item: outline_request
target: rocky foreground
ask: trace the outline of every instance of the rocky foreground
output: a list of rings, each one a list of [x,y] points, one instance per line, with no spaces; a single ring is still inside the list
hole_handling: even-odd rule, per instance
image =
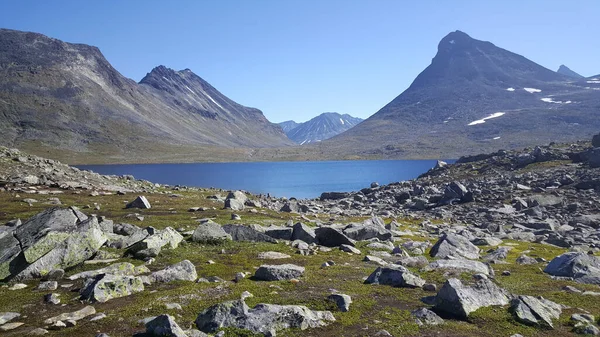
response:
[[[103,176],[9,149],[0,148],[0,224],[0,307],[0,335],[103,336],[483,336],[600,335],[597,318],[600,312],[600,134],[591,143],[564,144],[464,158],[451,165],[441,162],[418,179],[381,186],[375,183],[361,191],[349,193],[329,192],[314,200],[281,199],[229,191],[158,185],[130,177]]]

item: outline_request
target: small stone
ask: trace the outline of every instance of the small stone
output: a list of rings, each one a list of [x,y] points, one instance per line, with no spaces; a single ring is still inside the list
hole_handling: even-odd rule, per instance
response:
[[[48,327],[48,329],[53,330],[60,330],[67,327],[67,326],[64,322],[60,321],[57,321],[53,323]]]
[[[335,302],[337,306],[340,311],[345,312],[349,311],[349,307],[352,302],[351,298],[349,295],[341,294],[333,294],[328,297],[328,300],[333,301]]]
[[[510,276],[511,274],[511,272],[507,270],[504,271],[500,274],[503,276]]]
[[[41,328],[36,328],[32,330],[28,333],[28,335],[33,336],[41,336],[49,333],[49,331],[45,329]]]
[[[427,283],[423,285],[422,289],[425,291],[435,292],[437,291],[437,287],[436,284],[428,283]]]
[[[22,283],[18,283],[14,284],[11,288],[10,286],[9,290],[19,290],[27,288],[27,285]]]
[[[46,294],[44,297],[44,301],[47,303],[58,305],[61,301],[59,297],[60,295],[61,294],[53,293],[49,293],[51,294]]]
[[[166,309],[171,310],[183,310],[182,306],[178,303],[166,303],[165,305]]]
[[[58,282],[56,281],[46,281],[40,283],[37,289],[40,290],[44,290],[49,291],[56,290],[58,287]]]
[[[10,322],[12,323],[7,323],[1,326],[0,327],[0,331],[4,331],[2,332],[13,330],[25,324],[21,322]]]
[[[90,321],[96,321],[101,320],[107,317],[107,315],[103,313],[101,313],[96,316],[90,319]]]
[[[241,216],[237,214],[233,213],[231,215],[231,220],[241,220]]]
[[[21,316],[19,313],[15,312],[4,312],[0,313],[0,325],[2,325],[15,319]]]
[[[254,295],[247,291],[244,291],[241,295],[241,300],[246,300],[244,299],[248,298],[254,297]]]

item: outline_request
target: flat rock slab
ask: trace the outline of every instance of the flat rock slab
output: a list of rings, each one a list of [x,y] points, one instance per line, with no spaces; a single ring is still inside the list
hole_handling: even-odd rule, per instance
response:
[[[477,273],[481,273],[491,277],[494,273],[492,268],[482,262],[470,260],[462,259],[455,259],[453,260],[437,260],[432,262],[424,268],[423,267],[423,271],[429,271],[441,269],[450,270],[455,270],[463,272]]]
[[[269,281],[273,281],[288,280],[300,277],[304,274],[305,268],[303,267],[292,264],[284,264],[280,265],[263,265],[258,268],[255,273],[254,278],[258,280]]]
[[[49,318],[44,321],[44,324],[50,325],[55,323],[59,321],[63,321],[70,320],[77,321],[89,316],[94,315],[96,312],[95,308],[91,306],[87,306],[79,310],[68,313],[64,313],[55,317]]]
[[[7,323],[21,316],[21,314],[16,312],[4,312],[0,313],[0,325],[6,324]]]
[[[155,272],[150,275],[150,279],[154,282],[166,283],[178,280],[183,281],[195,281],[198,277],[195,266],[188,260],[184,260],[176,264],[169,266],[162,270]]]
[[[365,282],[365,284],[372,284],[389,285],[395,287],[418,288],[422,287],[425,283],[425,280],[421,279],[419,276],[415,275],[407,269],[401,266],[391,266],[389,267],[379,267],[369,276]]]
[[[277,331],[292,328],[296,328],[302,330],[319,327],[327,325],[329,321],[336,321],[331,312],[327,311],[313,311],[304,306],[288,305],[259,304],[251,309],[247,306],[243,300],[236,300],[217,304],[200,313],[195,321],[197,328],[201,331],[208,333],[212,333],[221,328],[233,327],[248,330],[255,333],[260,333],[266,336],[275,336]]]
[[[262,252],[258,254],[258,258],[261,259],[282,259],[291,258],[291,256],[287,254],[281,253],[279,252],[269,251],[267,252]]]
[[[455,234],[443,234],[430,250],[430,256],[438,258],[446,258],[450,256],[461,257],[468,259],[479,259],[479,248],[473,244],[465,237]]]

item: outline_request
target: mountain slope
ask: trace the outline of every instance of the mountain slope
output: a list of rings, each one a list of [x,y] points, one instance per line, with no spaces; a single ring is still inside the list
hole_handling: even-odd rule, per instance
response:
[[[571,69],[564,65],[561,65],[557,71],[557,73],[562,74],[573,78],[580,79],[585,77],[581,75],[571,70]]]
[[[327,149],[329,153],[347,153],[362,157],[417,158],[454,158],[464,155],[490,151],[500,148],[516,148],[555,141],[571,141],[590,135],[600,129],[600,92],[584,81],[573,82],[572,78],[547,69],[519,55],[495,46],[491,43],[473,39],[463,32],[456,31],[443,38],[438,46],[438,51],[430,66],[420,73],[409,88],[369,118],[354,128],[325,142],[321,147]]]
[[[293,129],[300,125],[302,123],[298,123],[292,120],[288,120],[290,121],[285,121],[277,124],[279,124],[279,125],[286,134]]]
[[[137,161],[152,161],[156,158],[195,151],[198,155],[217,155],[220,151],[239,156],[238,147],[266,147],[291,145],[279,126],[269,122],[258,109],[245,107],[230,100],[189,70],[177,72],[162,66],[155,68],[139,84],[123,76],[113,68],[96,47],[67,43],[38,34],[4,29],[0,29],[0,129],[4,137],[0,139],[2,145],[24,148],[33,153],[48,155],[71,162],[89,159],[97,154],[111,157],[113,162],[125,159]]]
[[[327,112],[315,117],[308,121],[303,123],[297,124],[296,127],[289,129],[290,124],[292,123],[286,122],[280,123],[280,124],[290,139],[299,144],[307,144],[328,139],[350,129],[361,122],[361,118],[353,117],[347,114],[341,114],[333,112]],[[288,130],[286,131],[286,126]]]

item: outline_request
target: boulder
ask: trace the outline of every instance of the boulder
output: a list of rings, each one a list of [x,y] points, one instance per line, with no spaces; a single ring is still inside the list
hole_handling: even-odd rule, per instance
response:
[[[562,310],[560,305],[541,297],[525,296],[521,295],[511,301],[511,310],[515,316],[516,319],[521,322],[528,325],[541,326],[553,328],[553,320],[559,319]]]
[[[317,241],[315,231],[310,227],[305,225],[302,223],[298,222],[293,226],[293,230],[291,238],[291,241],[300,240],[309,244],[318,242]]]
[[[258,280],[269,281],[289,280],[292,279],[297,278],[303,275],[306,268],[292,264],[284,264],[282,265],[263,265],[258,268],[255,273],[254,278]]]
[[[152,282],[157,282],[166,283],[178,280],[185,281],[195,281],[198,277],[195,266],[188,260],[184,260],[176,264],[171,265],[162,270],[152,273],[149,277]]]
[[[125,208],[130,209],[128,208],[148,209],[152,208],[149,202],[145,196],[138,196],[136,199],[128,203],[125,207]]]
[[[229,193],[225,200],[225,203],[224,208],[227,208],[232,210],[235,211],[243,210],[245,208],[245,204],[248,199],[246,195],[243,192],[239,191],[235,191]]]
[[[101,274],[93,278],[88,279],[85,283],[80,292],[82,299],[92,301],[103,303],[111,299],[118,298],[131,295],[144,290],[143,280],[139,277],[133,276],[122,276],[106,274]]]
[[[120,263],[116,263],[101,269],[87,271],[75,274],[68,277],[69,280],[85,279],[89,278],[93,278],[101,274],[109,274],[119,276],[136,276],[140,274],[147,273],[149,272],[149,269],[143,265],[136,267],[132,264],[127,262]]]
[[[340,311],[345,312],[349,311],[349,307],[352,302],[351,298],[349,295],[341,294],[333,294],[329,296],[328,295],[328,300],[332,301],[336,303],[336,305]]]
[[[434,312],[426,308],[421,308],[411,312],[411,314],[415,320],[418,326],[429,325],[436,325],[443,324],[445,321]]]
[[[422,287],[426,282],[418,276],[412,273],[407,269],[401,266],[389,266],[387,267],[379,267],[365,280],[364,284],[372,284],[389,285],[395,287],[418,288]]]
[[[220,243],[232,240],[231,235],[225,232],[221,225],[210,220],[200,224],[194,231],[192,237],[192,241],[196,242],[205,243]]]
[[[571,277],[576,281],[580,283],[593,284],[600,285],[600,258],[581,252],[568,252],[556,257],[548,264],[544,270],[545,273],[555,276]]]
[[[350,225],[343,230],[344,234],[351,239],[359,241],[363,241],[371,239],[376,238],[383,241],[388,240],[392,238],[392,233],[384,227],[360,225]]]
[[[230,327],[248,330],[254,333],[258,333],[267,336],[275,336],[277,331],[285,329],[294,328],[302,330],[319,327],[327,325],[328,321],[336,321],[330,311],[313,311],[304,306],[290,305],[257,304],[254,308],[250,309],[243,300],[235,300],[214,305],[199,314],[195,322],[198,329],[207,333],[213,333],[222,328]]]
[[[315,230],[315,234],[318,244],[328,247],[337,247],[343,244],[351,246],[355,246],[355,242],[342,233],[335,229],[330,227],[320,227]]]
[[[459,235],[450,233],[450,234],[443,234],[430,250],[430,256],[438,258],[446,258],[450,256],[459,257],[463,257],[469,259],[479,259],[479,248],[472,244],[466,237]]]
[[[293,228],[289,227],[277,227],[273,226],[273,227],[266,228],[264,233],[269,236],[275,239],[281,240],[285,240],[290,241],[292,237],[293,232]]]
[[[130,254],[139,259],[144,259],[158,256],[158,255],[163,247],[167,247],[171,249],[177,248],[180,242],[183,241],[183,236],[171,227],[168,227],[161,231],[153,230],[156,232],[129,247],[126,253]]]
[[[80,223],[77,227],[64,241],[54,244],[51,250],[44,255],[27,266],[12,279],[17,280],[24,280],[41,277],[50,271],[56,269],[65,269],[73,267],[82,263],[92,257],[103,246],[107,239],[100,227],[96,217],[92,217]]]
[[[471,286],[466,286],[458,279],[452,278],[446,281],[435,297],[435,310],[453,316],[463,319],[467,318],[469,314],[480,308],[497,305],[501,306],[509,304],[509,300],[505,291],[497,286],[488,279],[481,279]]]
[[[261,242],[265,242],[276,243],[277,241],[273,238],[255,229],[248,226],[242,225],[229,224],[222,227],[225,232],[230,235],[233,241],[240,241]]]
[[[145,323],[146,330],[146,334],[150,336],[173,337],[188,337],[188,335],[184,332],[170,315],[163,314],[158,316],[151,320]]]
[[[447,270],[454,270],[462,272],[466,272],[475,274],[479,273],[484,274],[488,276],[493,276],[494,274],[493,269],[487,265],[481,262],[477,261],[462,259],[454,259],[452,260],[437,260],[432,262],[424,268],[423,267],[423,271],[429,271],[442,269]]]

